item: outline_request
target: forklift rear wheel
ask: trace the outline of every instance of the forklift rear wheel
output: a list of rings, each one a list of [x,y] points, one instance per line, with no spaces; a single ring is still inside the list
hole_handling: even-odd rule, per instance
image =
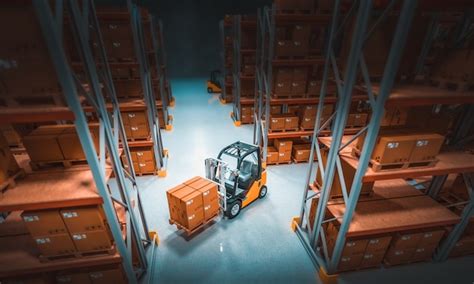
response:
[[[207,88],[207,92],[210,94],[214,92],[213,91],[212,88],[208,87],[210,88]]]
[[[228,206],[227,213],[228,214],[226,214],[229,219],[233,219],[234,218],[240,213],[241,207],[241,202],[237,200]]]
[[[265,197],[267,193],[267,188],[265,185],[260,188],[259,198],[261,199]]]

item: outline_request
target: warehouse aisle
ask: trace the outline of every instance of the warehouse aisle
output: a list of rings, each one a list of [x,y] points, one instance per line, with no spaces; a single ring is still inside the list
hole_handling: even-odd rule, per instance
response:
[[[299,209],[306,166],[302,164],[271,167],[268,173],[268,183],[269,193],[265,200],[259,200],[242,211],[240,216],[233,220],[220,220],[188,241],[168,221],[169,216],[166,198],[166,190],[196,175],[204,175],[204,158],[215,157],[222,148],[238,140],[252,143],[253,126],[234,127],[229,115],[232,105],[221,106],[217,98],[206,93],[205,79],[172,81],[173,93],[176,99],[176,107],[170,111],[174,117],[173,132],[163,132],[164,146],[169,149],[170,155],[167,178],[158,180],[153,176],[142,177],[139,180],[150,229],[157,229],[161,242],[157,254],[154,281],[160,283],[176,283],[188,281],[195,283],[220,283],[269,282],[272,278],[274,282],[288,283],[292,282],[315,283],[315,270],[303,247],[294,233],[290,230],[290,220]]]

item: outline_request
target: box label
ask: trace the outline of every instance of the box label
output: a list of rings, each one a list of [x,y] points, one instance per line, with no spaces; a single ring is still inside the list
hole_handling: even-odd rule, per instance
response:
[[[87,237],[87,235],[85,234],[73,234],[72,236],[73,240],[79,240],[86,239]]]
[[[73,218],[78,217],[78,216],[77,212],[71,211],[73,212],[63,212],[62,214],[64,218]]]
[[[32,222],[39,221],[39,216],[35,215],[31,215],[33,216],[24,216],[23,219],[25,222]]]

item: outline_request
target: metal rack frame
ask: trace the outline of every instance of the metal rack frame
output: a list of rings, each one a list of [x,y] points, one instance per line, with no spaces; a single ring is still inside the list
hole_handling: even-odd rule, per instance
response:
[[[372,26],[368,27],[368,19],[372,12],[372,4],[370,0],[361,0],[358,7],[356,24],[352,38],[350,51],[342,79],[339,71],[334,50],[334,41],[351,13],[346,13],[345,18],[338,20],[341,0],[336,0],[334,6],[328,39],[326,46],[325,63],[315,126],[313,133],[311,151],[309,161],[313,160],[315,153],[318,158],[316,170],[314,170],[314,163],[310,162],[306,179],[300,214],[293,222],[294,228],[301,241],[315,265],[330,274],[335,273],[341,257],[347,234],[358,201],[362,186],[362,180],[368,168],[371,155],[375,145],[384,111],[384,107],[393,86],[404,48],[418,1],[403,1],[399,14],[399,18],[393,38],[381,81],[377,99],[373,94],[368,70],[362,53],[365,41],[369,38],[374,29],[389,13],[396,1],[392,0]],[[342,143],[343,136],[358,68],[360,68],[366,88],[368,99],[372,112],[369,124],[352,137],[347,143]],[[337,92],[336,114],[331,118],[333,125],[331,131],[332,137],[326,165],[322,163],[320,146],[318,136],[324,127],[320,127],[322,111],[325,101],[327,83],[330,68],[336,80]],[[345,208],[344,215],[334,217],[342,220],[334,247],[332,257],[328,257],[328,248],[323,224],[335,219],[326,219],[326,211],[334,178],[336,171],[339,177]],[[362,134],[366,135],[359,159],[358,166],[352,184],[345,184],[340,157],[340,152]],[[442,260],[446,259],[452,248],[461,235],[473,213],[474,198],[471,193],[471,200],[462,213],[462,220],[436,252],[435,259]],[[434,198],[446,180],[446,176],[433,177],[428,193]],[[313,192],[309,186],[318,170],[323,178],[319,192]],[[317,197],[318,201],[314,223],[310,226],[308,203]],[[466,184],[471,192],[473,187],[472,175],[465,173],[464,178]],[[421,56],[426,56],[427,46]],[[354,5],[349,11],[356,10]],[[428,35],[426,41],[431,41]],[[419,63],[416,71],[420,70]],[[420,61],[425,59],[421,57]]]
[[[128,161],[131,165],[131,157],[120,113],[119,106],[106,56],[93,2],[88,0],[82,1],[82,11],[77,2],[73,0],[66,1],[66,6],[70,16],[74,38],[83,62],[91,92],[85,90],[73,72],[66,56],[62,41],[63,9],[63,1],[55,1],[55,14],[53,14],[48,0],[34,0],[33,4],[51,57],[68,106],[75,116],[74,122],[80,141],[99,193],[103,200],[103,208],[118,251],[123,259],[122,265],[129,283],[137,283],[139,278],[148,270],[148,261],[145,249],[151,242],[147,223],[144,215],[140,195],[133,166],[129,172],[124,169],[120,159],[119,141]],[[99,116],[100,130],[99,157],[92,140],[85,113],[79,97],[78,89]],[[107,150],[117,182],[118,198],[110,188],[105,177],[106,159]],[[126,240],[123,239],[121,227],[114,207],[114,203],[121,205],[126,211]],[[102,69],[98,70],[92,52],[89,39],[92,35],[97,37],[99,52],[99,60],[102,64]],[[104,85],[107,95],[112,101],[113,109],[108,113],[104,95],[100,84]],[[134,245],[138,253],[139,267],[134,266],[132,258],[132,249]]]
[[[241,110],[241,84],[240,80],[241,60],[241,54],[240,50],[241,46],[241,27],[242,15],[233,15],[233,24],[232,28],[233,36],[233,73],[233,107],[232,118],[237,126],[240,124]]]
[[[147,106],[148,118],[149,125],[152,136],[154,154],[156,166],[158,170],[159,176],[166,176],[166,171],[168,158],[167,153],[163,146],[160,125],[156,107],[156,98],[153,89],[151,74],[151,69],[146,52],[144,47],[145,45],[140,9],[138,5],[131,0],[127,0],[127,6],[129,11],[134,43],[135,54],[138,60],[142,85],[144,92],[144,99]],[[160,79],[160,84],[164,81]],[[162,68],[159,65],[158,68]],[[157,74],[163,74],[161,72]]]
[[[224,103],[227,103],[227,92],[226,79],[227,75],[232,74],[233,69],[229,72],[229,69],[226,63],[226,36],[227,32],[226,31],[231,29],[234,27],[227,27],[225,24],[225,20],[221,20],[219,23],[219,30],[221,37],[222,45],[223,49],[221,53],[222,67],[223,73],[222,71],[221,84],[221,88],[220,101]]]
[[[345,237],[352,219],[362,186],[362,179],[368,167],[370,158],[378,133],[385,103],[393,85],[416,6],[417,1],[404,1],[400,14],[381,82],[380,92],[376,100],[371,92],[370,81],[362,52],[364,43],[375,26],[368,30],[368,19],[372,9],[372,3],[368,0],[361,0],[357,12],[357,18],[350,51],[342,83],[333,48],[333,44],[337,30],[341,29],[338,22],[340,0],[336,0],[334,6],[331,25],[326,50],[324,71],[310,156],[309,161],[313,160],[315,151],[318,157],[318,169],[323,177],[320,193],[311,193],[309,187],[313,174],[313,162],[310,163],[306,181],[300,215],[295,230],[315,264],[329,273],[335,273],[340,260],[345,241]],[[368,125],[351,138],[351,142],[365,132],[366,136],[359,161],[359,166],[356,171],[352,185],[345,185],[339,153],[344,148],[350,143],[342,144],[342,140],[346,123],[357,73],[359,65],[368,89],[367,93],[372,111],[372,116]],[[330,195],[331,187],[336,171],[339,175],[346,209],[344,215],[339,217],[342,221],[331,258],[329,259],[325,233],[322,224],[329,221],[325,219],[326,208]],[[336,79],[338,94],[335,116],[333,116],[332,139],[325,167],[322,163],[321,150],[318,142],[321,120],[321,115],[325,97],[329,71],[330,66]],[[309,224],[309,217],[307,203],[314,198],[319,198],[315,222],[310,228]],[[376,24],[386,15],[393,5],[394,0],[381,15]],[[318,243],[322,243],[323,256],[318,248]],[[347,21],[342,19],[343,24]]]

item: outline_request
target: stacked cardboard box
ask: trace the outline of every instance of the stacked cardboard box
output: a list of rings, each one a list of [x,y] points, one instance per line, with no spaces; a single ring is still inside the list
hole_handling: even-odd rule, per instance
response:
[[[7,142],[10,147],[18,147],[21,143],[21,138],[17,131],[10,125],[1,125],[0,127],[0,131],[3,135]]]
[[[286,114],[277,114],[273,115],[270,119],[270,125],[269,130],[273,131],[298,130],[299,120],[298,116],[288,113]]]
[[[147,114],[147,112],[145,109],[140,111],[132,111],[122,112],[122,117],[126,135],[129,140],[142,139],[148,139],[150,136],[150,132]]]
[[[378,138],[374,149],[372,153],[372,160],[373,160],[380,164],[393,164],[409,162],[420,162],[435,161],[436,157],[441,149],[444,142],[444,136],[434,133],[418,133],[417,134],[398,132],[386,132],[381,134]],[[360,151],[362,147],[366,136],[360,136],[357,142],[356,149]]]
[[[242,106],[241,109],[241,122],[245,124],[250,124],[254,122],[254,107],[252,106]]]
[[[346,124],[346,127],[351,127],[353,128],[362,127],[366,126],[368,117],[368,114],[366,113],[350,113],[348,116]]]
[[[293,68],[287,67],[280,67],[275,69],[274,81],[273,85],[274,87],[273,92],[275,97],[302,97],[306,95],[306,87],[308,78],[308,74],[309,70],[307,67],[297,67]]]
[[[155,174],[157,171],[154,155],[153,149],[153,145],[136,147],[129,143],[129,148],[134,169],[137,174]],[[129,167],[126,160],[124,154],[122,157],[122,161],[126,169]]]
[[[32,162],[51,162],[69,160],[86,160],[85,156],[83,152],[81,143],[75,129],[74,125],[46,125],[39,127],[23,138],[23,143],[28,154]],[[94,123],[89,125],[93,141],[97,151],[99,140],[99,125]]]
[[[312,130],[314,129],[317,112],[318,106],[316,105],[306,105],[301,107],[299,110],[299,117],[301,122],[300,125],[301,129],[308,130]],[[333,111],[333,105],[327,104],[323,106],[323,111],[321,117],[321,126],[330,117]]]
[[[292,157],[294,161],[299,162],[308,162],[310,157],[311,148],[311,144],[305,143],[307,144],[294,144],[292,148]],[[316,154],[314,157],[314,160],[316,160]]]
[[[277,164],[279,161],[279,155],[278,150],[274,147],[271,146],[267,148],[267,164]]]
[[[1,133],[0,134],[0,185],[7,181],[9,177],[10,177],[14,175],[20,171],[20,168],[17,163],[10,149],[7,141]],[[0,188],[0,191],[4,189]]]
[[[35,211],[26,211],[22,213],[22,218],[29,232],[33,238],[42,256],[47,257],[51,257],[76,254],[77,252],[82,253],[97,252],[111,250],[113,243],[101,208],[96,206],[71,208],[41,210]]]
[[[396,233],[385,256],[385,262],[390,265],[395,265],[426,260],[430,259],[438,245],[439,242],[445,233],[445,229],[434,229],[423,232],[401,233]]]
[[[219,203],[218,186],[213,182],[201,177],[195,177],[167,191],[167,195],[171,221],[191,231],[207,221],[213,218],[218,214],[220,207]]]
[[[278,152],[278,163],[287,163],[291,162],[291,155],[292,151],[293,141],[289,140],[281,139],[275,139],[274,142],[274,146],[275,148]]]
[[[383,116],[381,122],[381,126],[387,127],[388,126],[402,126],[406,124],[407,122],[409,108],[393,107],[391,108],[386,108]]]
[[[469,255],[474,254],[474,218],[471,218],[464,232],[464,233],[455,245],[452,251],[451,252],[451,256],[458,256]]]

